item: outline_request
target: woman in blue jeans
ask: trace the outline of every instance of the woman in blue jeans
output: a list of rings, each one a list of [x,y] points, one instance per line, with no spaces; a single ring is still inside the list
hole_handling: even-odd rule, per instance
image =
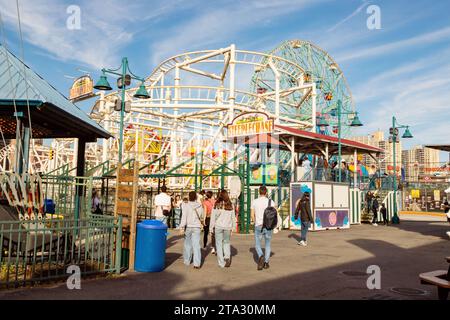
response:
[[[216,252],[218,261],[218,265],[222,268],[231,266],[231,250],[230,239],[232,231],[236,224],[236,215],[232,203],[226,190],[222,190],[215,204],[211,214],[210,227],[210,233],[214,232],[215,236]]]
[[[200,269],[201,265],[201,254],[200,243],[202,224],[204,212],[202,206],[197,201],[197,193],[193,191],[189,193],[189,203],[182,203],[182,215],[181,222],[179,227],[180,233],[185,235],[183,256],[185,265],[190,266],[193,255],[193,261],[194,269]]]
[[[295,219],[298,219],[299,214],[300,215],[301,225],[301,237],[299,243],[298,241],[298,245],[307,246],[307,242],[306,238],[308,230],[310,227],[313,220],[312,214],[311,211],[310,196],[309,192],[305,192],[297,206],[295,213]]]

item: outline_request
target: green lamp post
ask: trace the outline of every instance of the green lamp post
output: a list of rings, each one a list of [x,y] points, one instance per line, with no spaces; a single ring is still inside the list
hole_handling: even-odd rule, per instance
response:
[[[144,99],[151,98],[147,91],[144,84],[144,79],[137,76],[133,74],[129,68],[128,59],[124,56],[120,67],[116,69],[102,69],[102,75],[97,82],[94,87],[95,89],[100,90],[113,90],[107,79],[106,74],[107,73],[114,75],[119,76],[118,81],[118,88],[121,89],[121,98],[120,121],[119,146],[118,158],[118,162],[121,163],[122,161],[123,137],[123,127],[125,107],[125,95],[126,87],[131,84],[131,79],[141,81],[141,85],[134,95],[135,98]],[[121,68],[121,73],[118,72]],[[129,72],[130,74],[126,73]]]
[[[414,138],[410,131],[408,126],[403,125],[399,125],[394,115],[392,118],[392,128],[389,130],[392,135],[393,151],[393,169],[394,173],[393,180],[393,211],[392,224],[399,224],[400,221],[397,210],[397,201],[396,197],[397,193],[397,185],[396,156],[396,146],[398,134],[399,134],[398,129],[405,128],[405,131],[401,138]]]
[[[353,119],[349,126],[354,127],[358,127],[363,126],[363,125],[359,118],[358,113],[359,112],[343,112],[342,109],[342,101],[338,99],[336,108],[332,109],[332,115],[336,115],[336,110],[337,112],[338,124],[338,182],[341,182],[342,178],[341,179],[342,174],[341,161],[342,156],[341,135],[341,131],[342,123],[341,119],[342,115],[354,115]]]

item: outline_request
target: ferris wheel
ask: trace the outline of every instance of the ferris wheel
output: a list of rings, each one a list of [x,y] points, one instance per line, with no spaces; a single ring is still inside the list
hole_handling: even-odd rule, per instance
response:
[[[268,54],[272,56],[277,56],[293,62],[302,68],[303,73],[296,78],[288,74],[280,74],[280,90],[288,89],[299,84],[308,84],[315,83],[315,103],[317,132],[329,135],[338,135],[337,101],[342,102],[341,129],[342,136],[350,136],[350,128],[347,124],[351,121],[353,116],[348,113],[355,111],[351,92],[341,69],[328,53],[310,42],[301,40],[290,40],[284,42]],[[311,121],[313,109],[313,98],[310,91],[304,90],[299,90],[284,98],[286,103],[282,104],[281,109],[282,115],[304,121]],[[275,84],[275,74],[269,66],[255,70],[251,83],[251,91],[261,93],[274,90]],[[270,111],[274,108],[273,102],[267,101],[266,106]],[[323,120],[330,125],[326,127],[319,124]]]

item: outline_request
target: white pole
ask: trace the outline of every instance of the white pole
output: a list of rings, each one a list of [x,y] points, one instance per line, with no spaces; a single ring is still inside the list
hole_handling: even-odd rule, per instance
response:
[[[295,182],[295,137],[292,137],[291,140],[291,182]]]
[[[230,105],[228,122],[232,122],[231,121],[234,117],[235,94],[235,77],[236,55],[236,51],[235,44],[230,45],[230,61],[229,66],[230,70],[229,77],[230,77],[229,84],[229,103]]]
[[[162,73],[161,80],[160,98],[163,103],[164,103],[165,99],[164,85],[164,81],[165,75],[166,74]],[[162,116],[160,116],[159,119],[159,125],[162,126],[162,122],[163,122]],[[160,112],[162,115],[163,111],[163,108],[160,108]]]
[[[313,83],[312,90],[312,132],[316,133],[316,98],[317,94],[316,91],[316,87],[315,83]]]
[[[78,145],[78,138],[74,138],[74,152],[72,162],[72,168],[69,169],[71,169],[76,167],[77,165]],[[54,158],[52,161],[52,165],[51,170],[57,169],[55,168],[56,160],[56,148],[54,148],[55,152]],[[52,145],[54,145],[53,142]]]
[[[357,149],[355,149],[354,152],[354,172],[355,170],[354,175],[354,189],[358,188],[357,187]]]
[[[280,122],[280,83],[279,74],[277,73],[275,77],[275,117],[276,115],[275,123],[279,124]]]
[[[274,64],[272,60],[269,60],[269,65],[274,73],[275,77],[275,123],[278,124],[280,123],[280,74],[277,69],[275,64]]]

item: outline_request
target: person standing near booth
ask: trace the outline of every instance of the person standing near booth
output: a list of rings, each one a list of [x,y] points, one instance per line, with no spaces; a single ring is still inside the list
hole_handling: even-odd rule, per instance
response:
[[[372,225],[377,226],[378,216],[378,211],[379,207],[378,196],[375,196],[372,202],[372,208],[373,216]]]
[[[316,169],[316,179],[314,180],[321,181],[322,181],[325,164],[324,162],[325,162],[323,155],[321,155],[317,158]]]
[[[189,203],[182,203],[182,216],[180,226],[179,225],[180,234],[185,236],[183,254],[184,264],[189,266],[193,256],[193,261],[194,269],[200,269],[201,265],[201,250],[200,245],[201,231],[203,227],[204,212],[202,206],[197,201],[197,194],[194,190],[189,193]]]
[[[304,179],[305,181],[309,181],[309,180],[313,179],[311,172],[311,163],[308,157],[306,155],[303,160],[302,165],[304,172]]]
[[[295,219],[297,219],[300,214],[301,226],[301,236],[300,241],[296,244],[303,246],[307,246],[307,233],[313,221],[312,213],[311,211],[310,196],[309,192],[305,192],[302,197],[296,209],[295,214]]]
[[[161,188],[161,192],[157,195],[156,194],[154,202],[155,204],[155,219],[160,221],[167,225],[168,225],[168,217],[170,216],[170,212],[172,203],[172,199],[171,198],[167,193],[167,188],[164,184]]]
[[[388,224],[387,213],[387,210],[384,203],[382,203],[381,206],[380,211],[382,215],[384,223],[387,227]]]

